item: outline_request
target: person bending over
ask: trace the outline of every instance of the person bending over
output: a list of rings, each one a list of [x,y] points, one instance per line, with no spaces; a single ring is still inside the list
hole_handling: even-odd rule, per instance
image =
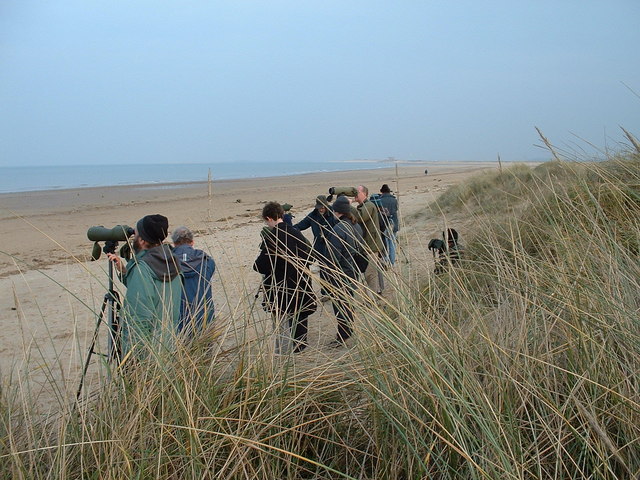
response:
[[[451,266],[455,266],[459,264],[464,249],[458,240],[458,232],[452,228],[447,228],[446,233],[442,231],[442,235],[444,242],[443,246],[439,251],[439,255],[435,265],[434,273],[438,274],[443,273]]]

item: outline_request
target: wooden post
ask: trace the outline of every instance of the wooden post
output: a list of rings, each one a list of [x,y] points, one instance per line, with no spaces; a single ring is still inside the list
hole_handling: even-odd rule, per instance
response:
[[[399,206],[400,200],[399,182],[398,167],[398,161],[395,161],[395,180],[396,196]]]
[[[211,217],[212,197],[212,179],[211,170],[209,167],[208,172],[208,221],[211,222]]]
[[[501,175],[502,173],[502,165],[501,160],[499,152],[497,156],[497,157],[499,165],[499,171]]]

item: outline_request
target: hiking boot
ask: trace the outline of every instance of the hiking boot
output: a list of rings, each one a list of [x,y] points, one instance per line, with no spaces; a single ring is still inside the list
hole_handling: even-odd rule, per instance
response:
[[[298,353],[300,353],[306,349],[308,345],[305,343],[300,343],[294,348],[292,352],[295,354]]]

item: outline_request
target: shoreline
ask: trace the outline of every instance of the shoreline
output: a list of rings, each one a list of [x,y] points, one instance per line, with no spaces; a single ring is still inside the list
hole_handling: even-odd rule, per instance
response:
[[[198,184],[207,184],[209,180],[187,180],[173,182],[159,181],[90,185],[84,185],[65,187],[48,187],[10,191],[0,191],[0,203],[5,196],[24,195],[34,193],[60,192],[106,188],[125,188],[129,187],[140,188],[180,188]],[[212,183],[259,180],[284,177],[323,174],[390,169],[395,169],[397,164],[384,161],[379,161],[380,166],[373,168],[328,169],[307,171],[297,173],[254,176],[248,177],[213,178]],[[409,167],[423,167],[427,166],[436,167],[451,165],[463,166],[461,165],[485,164],[493,162],[449,161],[431,161],[422,160],[418,161],[397,161],[398,168]],[[327,164],[356,163],[377,163],[366,160],[354,160],[346,162],[327,162]],[[55,168],[69,168],[74,166],[51,166]],[[0,168],[38,168],[36,167],[0,167]],[[523,163],[521,162],[506,162],[502,163]],[[179,164],[166,164],[170,166]]]
[[[0,166],[0,172],[5,176],[18,178],[27,177],[36,169],[51,170],[54,179],[63,174],[65,179],[73,175],[72,170],[76,169],[81,172],[78,179],[80,183],[73,185],[67,185],[63,179],[57,184],[31,186],[27,184],[19,182],[16,190],[0,181],[0,195],[7,194],[15,194],[45,191],[57,191],[81,189],[149,185],[188,184],[196,182],[208,182],[206,172],[200,171],[197,176],[191,171],[191,178],[179,178],[185,174],[182,170],[173,171],[179,167],[207,167],[210,172],[214,172],[220,176],[214,176],[215,181],[247,180],[264,178],[321,173],[332,173],[357,170],[372,170],[393,167],[397,164],[404,166],[428,165],[457,162],[428,161],[424,160],[408,160],[391,162],[383,160],[354,159],[356,160],[316,162],[310,164],[295,162],[284,162],[275,165],[277,171],[273,174],[246,176],[246,171],[232,169],[233,173],[227,169],[230,163],[177,163],[155,164],[101,165],[84,165],[18,166]],[[151,168],[151,170],[168,169],[164,174],[165,178],[148,180],[141,178],[139,169],[135,174],[138,178],[134,181],[125,180],[120,173],[112,180],[116,183],[95,182],[94,178],[104,177],[104,173],[119,167]],[[269,168],[271,164],[267,162],[248,162],[246,167],[260,171]],[[179,180],[167,180],[167,174],[174,174]],[[296,165],[289,170],[282,171],[283,165]],[[90,173],[91,181],[87,181],[88,170],[95,170]],[[223,167],[219,171],[216,167]]]
[[[158,185],[135,185],[26,192],[0,195],[0,279],[21,272],[67,262],[71,258],[84,260],[92,245],[86,237],[86,230],[92,226],[131,225],[144,215],[160,213],[168,217],[171,229],[179,225],[196,226],[202,232],[215,232],[250,223],[260,223],[260,211],[266,201],[276,201],[293,205],[293,214],[301,218],[312,208],[317,194],[327,194],[329,187],[344,185],[353,186],[362,184],[368,186],[371,193],[376,193],[382,184],[386,183],[401,196],[427,191],[440,191],[449,184],[478,171],[497,168],[496,162],[435,162],[429,165],[427,176],[424,165],[399,165],[396,172],[395,166],[383,168],[310,173],[294,175],[212,181],[212,195],[208,191],[208,181],[181,183],[181,188],[162,188]]]
[[[129,201],[124,203],[143,201],[142,195],[151,194],[153,200],[158,200],[158,196],[170,198],[183,198],[198,197],[207,192],[209,182],[205,180],[182,182],[140,183],[113,185],[34,190],[15,192],[0,192],[0,220],[32,215],[37,210],[42,209],[41,213],[61,213],[66,208],[74,212],[78,201],[85,203],[88,199],[92,204],[118,206],[117,199],[122,199],[122,194],[126,194]],[[388,170],[388,175],[395,177],[395,165],[371,169],[356,169],[300,173],[287,175],[262,176],[228,179],[215,179],[211,181],[214,196],[219,193],[226,193],[235,186],[242,188],[251,183],[259,184],[271,181],[279,183],[291,177],[305,181],[315,178],[343,176],[349,178],[358,173],[363,173],[366,179],[373,171],[382,173]],[[462,168],[474,170],[494,167],[495,162],[443,162],[435,161],[427,163],[432,167],[431,175],[457,171]],[[420,175],[425,165],[409,162],[397,165],[405,173],[407,169],[411,169],[413,175]],[[157,195],[164,193],[168,195]]]
[[[157,181],[109,184],[87,185],[82,185],[66,187],[48,187],[10,191],[4,191],[0,192],[0,198],[5,195],[16,195],[43,192],[58,192],[93,189],[100,188],[119,188],[123,187],[146,188],[179,188],[196,184],[208,184],[208,180],[187,180],[173,182],[161,181]],[[375,170],[370,168],[363,169],[354,169],[344,170],[340,169],[334,170],[311,171],[298,173],[270,175],[246,177],[236,177],[212,179],[212,183],[242,181],[260,180],[270,178],[319,174],[324,173],[331,173],[357,171],[366,170]],[[382,169],[387,168],[385,165],[374,169]]]

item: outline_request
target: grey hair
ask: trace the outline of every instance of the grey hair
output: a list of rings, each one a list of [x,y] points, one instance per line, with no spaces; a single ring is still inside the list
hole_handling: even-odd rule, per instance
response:
[[[172,234],[171,237],[174,244],[175,245],[193,242],[193,237],[194,239],[193,233],[190,229],[185,226],[180,226],[175,229]]]

